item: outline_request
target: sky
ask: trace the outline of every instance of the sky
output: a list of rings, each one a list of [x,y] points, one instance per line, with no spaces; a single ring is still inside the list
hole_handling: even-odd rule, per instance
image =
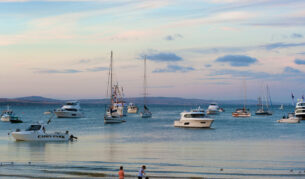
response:
[[[266,93],[266,85],[269,86],[273,101],[286,102],[291,101],[291,92],[296,98],[300,98],[305,92],[305,0],[299,0],[139,0],[0,0],[0,61],[1,97],[41,96],[61,99],[106,98],[107,81],[111,50],[114,54],[114,74],[116,83],[124,87],[125,97],[140,97],[143,92],[143,58],[147,57],[147,79],[149,96],[158,96],[224,100],[242,99],[246,90],[248,99],[256,99]]]

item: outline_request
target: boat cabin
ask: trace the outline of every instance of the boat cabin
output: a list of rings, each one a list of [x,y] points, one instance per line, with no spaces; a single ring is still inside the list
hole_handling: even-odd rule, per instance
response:
[[[182,113],[181,116],[183,118],[204,118],[205,116],[205,114],[201,112],[195,112],[197,113],[191,112],[193,113]]]
[[[44,128],[41,124],[33,124],[35,125],[30,125],[30,127],[25,130],[28,131],[37,131],[41,130],[41,128],[45,129]]]

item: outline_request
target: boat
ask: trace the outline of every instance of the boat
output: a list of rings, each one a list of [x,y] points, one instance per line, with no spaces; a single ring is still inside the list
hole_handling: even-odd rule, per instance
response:
[[[302,99],[298,99],[298,102],[296,103],[295,112],[295,116],[303,120],[305,119],[305,101]]]
[[[212,103],[208,106],[207,113],[208,114],[210,115],[219,114],[220,110],[220,108],[217,103]]]
[[[250,113],[249,109],[246,109],[246,84],[244,80],[244,104],[243,108],[239,108],[235,110],[237,111],[233,112],[232,111],[232,116],[235,117],[250,117],[251,115],[251,111]]]
[[[17,142],[18,141],[66,141],[70,140],[77,139],[76,137],[69,133],[69,131],[63,132],[58,132],[48,133],[47,134],[45,125],[43,122],[39,122],[29,126],[26,130],[22,131],[19,129],[18,128],[15,132],[11,132],[11,134]]]
[[[193,128],[210,128],[214,120],[206,117],[204,112],[201,112],[203,111],[199,109],[195,110],[191,110],[190,112],[182,112],[180,115],[180,120],[174,121],[174,126],[176,127]]]
[[[1,117],[1,121],[6,122],[10,122],[11,120],[15,120],[19,117],[15,116],[15,115],[13,111],[11,110],[9,105],[7,105],[7,109],[6,110],[2,112]]]
[[[16,116],[12,116],[10,119],[10,122],[13,123],[23,123],[23,122],[20,118]]]
[[[288,113],[288,114],[287,118],[285,115],[281,118],[283,119],[277,120],[277,122],[282,123],[300,123],[300,118],[295,116],[294,113]]]
[[[284,109],[284,105],[282,103],[279,109],[282,110]]]
[[[116,84],[114,85],[113,86],[113,94],[112,109],[117,111],[118,114],[122,116],[127,116],[127,106],[124,100],[122,99],[124,98],[123,87],[121,87],[117,84]]]
[[[55,110],[54,112],[58,119],[59,118],[80,118],[84,117],[84,115],[83,111],[80,106],[80,102],[78,101],[68,101],[60,108]]]
[[[146,102],[146,96],[148,95],[147,84],[146,66],[146,57],[145,55],[144,62],[144,74],[143,89],[144,89],[143,93],[144,97],[143,95],[143,102],[144,100],[143,105],[144,103],[143,107],[143,111],[140,112],[141,119],[142,118],[151,118],[152,116],[152,114],[146,104],[147,100]]]
[[[138,113],[138,107],[133,103],[129,103],[128,108],[128,113],[135,113],[133,114]]]
[[[232,116],[235,117],[250,117],[251,115],[251,111],[250,113],[249,109],[243,108],[239,109],[236,109],[236,111],[232,113]]]
[[[266,109],[264,109],[264,105],[262,104],[262,100],[260,96],[258,99],[258,104],[257,106],[259,107],[255,113],[255,115],[272,115],[272,112],[270,111],[269,110],[267,102],[266,103]]]
[[[123,116],[122,113],[119,112],[119,108],[114,105],[115,103],[116,105],[118,101],[118,97],[117,96],[120,91],[115,90],[118,89],[119,89],[117,84],[113,86],[113,53],[111,50],[110,65],[108,79],[107,96],[110,95],[110,104],[105,108],[104,121],[105,124],[118,123],[126,122],[127,121],[123,119],[124,114]],[[110,91],[108,95],[108,90]],[[123,107],[125,106],[120,106]],[[122,109],[121,107],[120,109]]]

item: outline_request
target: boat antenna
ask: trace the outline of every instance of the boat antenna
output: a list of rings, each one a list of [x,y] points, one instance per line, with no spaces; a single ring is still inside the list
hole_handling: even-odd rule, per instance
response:
[[[143,83],[144,89],[144,107],[146,103],[147,88],[147,84],[146,77],[147,79],[146,74],[146,56],[145,54],[144,63],[144,82],[143,80],[144,85]]]
[[[245,77],[243,82],[244,88],[244,111],[246,108],[246,101],[247,91],[246,86],[246,82]]]

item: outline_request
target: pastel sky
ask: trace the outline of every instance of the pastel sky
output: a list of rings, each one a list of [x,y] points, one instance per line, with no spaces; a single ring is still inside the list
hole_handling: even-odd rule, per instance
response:
[[[243,98],[243,79],[247,84],[247,97],[253,100],[264,93],[264,86],[268,84],[274,101],[290,101],[291,91],[299,99],[305,92],[305,0],[149,0],[0,0],[0,68],[1,90],[0,97],[14,97],[34,95],[64,99],[79,98],[104,98],[106,93],[110,51],[114,51],[114,69],[116,81],[123,86],[126,97],[134,97],[141,96],[143,80],[143,58],[147,55],[148,83],[150,96],[161,96],[223,100]]]

